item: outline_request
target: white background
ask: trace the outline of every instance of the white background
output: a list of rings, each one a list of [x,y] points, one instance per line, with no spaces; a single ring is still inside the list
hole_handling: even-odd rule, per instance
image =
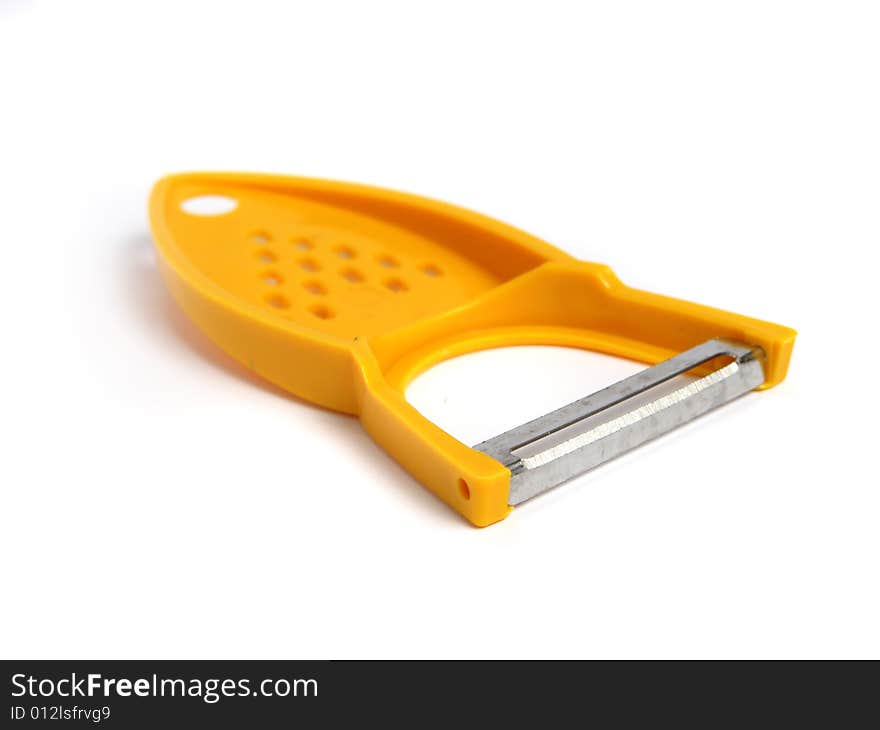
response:
[[[880,657],[877,441],[877,248],[880,237],[880,22],[876,3],[280,2],[68,2],[0,0],[0,235],[2,239],[2,454],[0,458],[0,654],[7,658],[640,657]],[[307,405],[257,381],[215,348],[176,311],[156,272],[145,208],[150,185],[165,173],[195,168],[281,172],[371,183],[447,200],[513,223],[583,258],[610,263],[626,283],[790,325],[800,332],[787,382],[774,390],[750,396],[516,510],[504,523],[473,529],[401,470],[348,418]],[[437,367],[414,384],[409,398],[451,433],[474,442],[632,372],[633,365],[586,353],[529,348],[475,355]]]

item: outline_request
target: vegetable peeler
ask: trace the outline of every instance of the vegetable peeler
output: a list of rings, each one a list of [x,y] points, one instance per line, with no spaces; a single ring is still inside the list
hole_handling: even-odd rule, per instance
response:
[[[505,518],[513,507],[751,390],[770,388],[784,379],[797,332],[787,327],[627,287],[604,265],[581,261],[531,235],[477,213],[418,196],[360,185],[314,179],[252,174],[190,173],[169,176],[156,183],[150,198],[150,218],[163,278],[181,308],[214,342],[249,369],[296,396],[333,410],[356,415],[373,439],[431,491],[475,525],[485,526]],[[403,396],[412,378],[442,360],[480,349],[527,344],[585,348],[647,363],[650,368],[473,447],[460,442],[420,414]]]

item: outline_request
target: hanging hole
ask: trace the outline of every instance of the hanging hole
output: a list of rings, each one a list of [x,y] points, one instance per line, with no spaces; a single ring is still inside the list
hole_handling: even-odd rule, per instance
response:
[[[252,233],[249,237],[250,242],[257,244],[261,244],[268,243],[272,238],[270,234],[266,231],[260,230]]]
[[[330,308],[325,305],[316,305],[312,307],[311,306],[310,310],[312,314],[321,319],[329,319],[334,316],[334,312]]]
[[[277,261],[277,257],[274,252],[267,249],[257,251],[257,259],[264,263],[272,263]]]
[[[354,258],[356,254],[354,250],[347,246],[341,246],[334,249],[337,256],[343,259],[350,259]]]
[[[461,497],[465,500],[470,500],[471,495],[469,485],[464,479],[460,478],[458,480],[458,490]]]
[[[266,298],[267,303],[271,306],[278,309],[285,309],[289,308],[290,304],[287,298],[280,294],[273,294]]]
[[[292,241],[294,248],[300,251],[306,251],[310,250],[314,247],[313,243],[309,240],[305,238],[299,238]]]
[[[341,276],[350,282],[355,283],[362,282],[364,278],[362,274],[356,269],[352,268],[347,268],[340,271]]]
[[[234,198],[223,195],[201,195],[188,198],[184,200],[180,203],[180,208],[186,213],[191,215],[204,217],[217,216],[227,214],[235,210],[238,205],[238,201]]]
[[[399,262],[391,256],[385,256],[379,257],[378,262],[382,267],[387,268],[396,268],[399,266]]]
[[[268,271],[263,273],[261,277],[263,281],[267,284],[271,286],[277,286],[283,283],[283,278],[278,272],[272,271]]]
[[[299,263],[300,268],[306,271],[314,272],[319,270],[320,268],[318,264],[315,260],[310,258],[305,258],[307,259],[302,259]]]
[[[304,288],[311,293],[317,295],[325,295],[327,292],[326,288],[321,282],[312,280],[314,281],[308,281],[303,284]]]
[[[408,288],[405,282],[397,278],[393,278],[386,281],[385,284],[386,288],[387,288],[393,292],[398,293],[405,292]]]
[[[439,277],[443,275],[443,272],[436,265],[432,264],[428,264],[423,266],[421,270],[425,274],[432,277]]]

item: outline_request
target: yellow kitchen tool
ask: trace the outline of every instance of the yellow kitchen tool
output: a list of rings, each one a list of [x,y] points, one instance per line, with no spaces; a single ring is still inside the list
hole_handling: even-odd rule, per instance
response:
[[[181,308],[213,341],[249,369],[295,395],[325,407],[358,416],[370,435],[419,481],[474,524],[484,526],[503,519],[515,505],[753,389],[772,387],[785,377],[796,333],[786,327],[626,287],[606,265],[580,261],[528,234],[477,213],[416,196],[366,186],[313,179],[251,174],[194,173],[170,176],[155,184],[150,203],[151,222],[164,279]],[[460,442],[421,415],[403,396],[408,383],[418,374],[442,360],[475,350],[525,344],[586,348],[655,365],[616,384],[473,447]]]

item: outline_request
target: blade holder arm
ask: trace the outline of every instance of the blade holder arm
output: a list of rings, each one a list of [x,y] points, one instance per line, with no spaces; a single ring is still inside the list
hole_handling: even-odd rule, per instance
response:
[[[509,504],[516,505],[618,456],[754,389],[764,383],[763,353],[761,349],[715,338],[588,396],[481,443],[473,447],[505,465],[511,472]],[[705,375],[685,380],[681,376],[722,356],[730,361]]]

